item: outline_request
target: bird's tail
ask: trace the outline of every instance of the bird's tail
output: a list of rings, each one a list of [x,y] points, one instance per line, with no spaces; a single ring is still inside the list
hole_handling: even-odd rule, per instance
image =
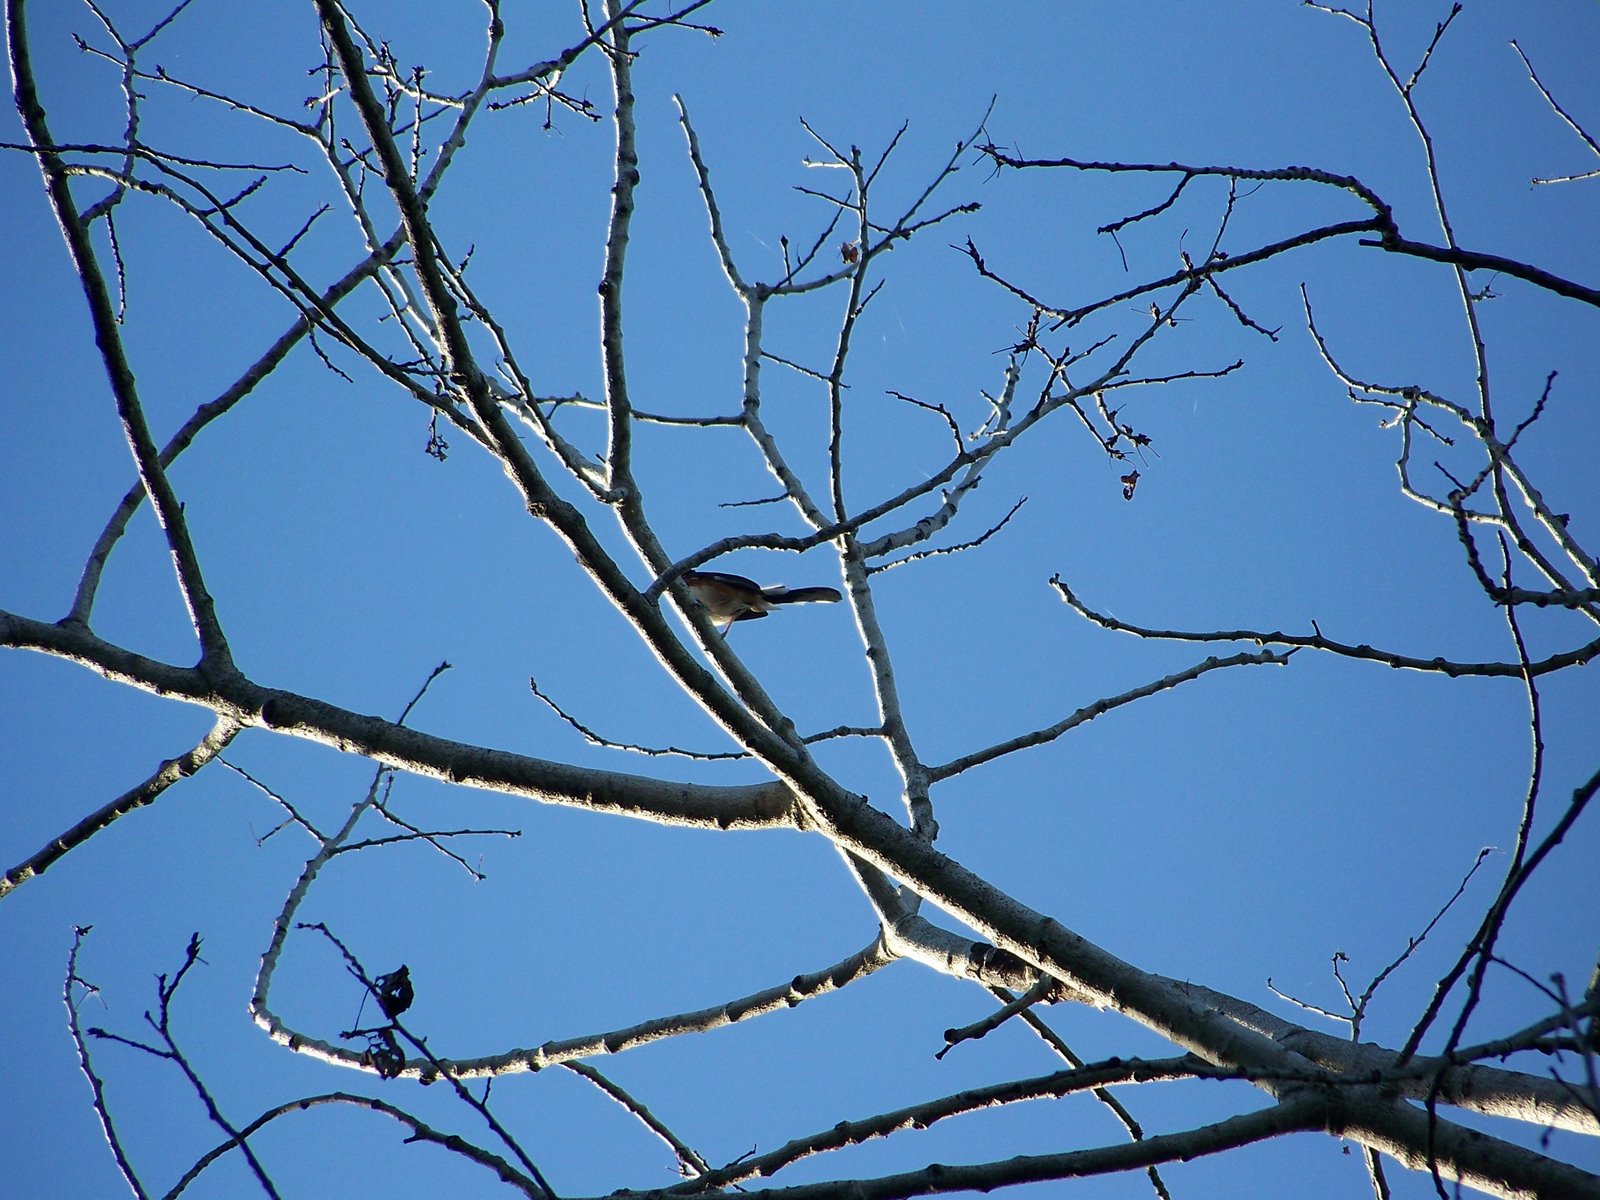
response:
[[[842,594],[834,588],[822,586],[813,587],[789,588],[779,587],[764,590],[764,598],[771,604],[812,603],[830,603],[842,601]]]

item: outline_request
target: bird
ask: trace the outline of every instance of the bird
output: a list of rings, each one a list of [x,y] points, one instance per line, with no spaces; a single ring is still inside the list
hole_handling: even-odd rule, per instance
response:
[[[820,586],[793,588],[777,585],[765,587],[744,576],[724,572],[691,570],[684,572],[682,579],[694,597],[705,607],[713,624],[724,636],[736,621],[763,618],[776,606],[797,603],[835,603],[842,599],[841,593],[832,587]]]

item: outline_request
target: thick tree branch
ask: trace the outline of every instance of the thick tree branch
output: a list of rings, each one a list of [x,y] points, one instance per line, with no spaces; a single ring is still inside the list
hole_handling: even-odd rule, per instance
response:
[[[161,663],[105,642],[85,630],[0,612],[0,646],[37,650],[86,666],[112,681],[208,708],[221,719],[314,741],[422,776],[552,802],[664,822],[720,829],[794,827],[797,820],[791,795],[781,783],[713,787],[659,781],[646,777],[576,767],[436,737],[291,692],[259,686],[240,674],[214,681],[197,669]]]

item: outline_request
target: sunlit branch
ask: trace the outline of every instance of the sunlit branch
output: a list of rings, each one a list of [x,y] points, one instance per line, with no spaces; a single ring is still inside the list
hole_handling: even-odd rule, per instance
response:
[[[1224,658],[1211,657],[1193,666],[1114,696],[1103,698],[1081,708],[1053,725],[1018,736],[930,768],[930,779],[937,782],[1016,751],[1045,744],[1109,711],[1173,688],[1215,670],[1243,665],[1287,665],[1290,654],[1264,650],[1256,653],[1243,652]]]
[[[1359,997],[1353,995],[1346,984],[1340,969],[1340,962],[1349,960],[1342,952],[1333,956],[1332,968],[1350,1010],[1349,1018],[1334,1018],[1349,1021],[1351,1041],[1359,1041],[1364,1019],[1373,997],[1388,978],[1419,950],[1439,923],[1465,892],[1468,884],[1493,848],[1484,848],[1479,851],[1473,863],[1461,880],[1455,891],[1421,931],[1407,938],[1407,947],[1374,975]]]
[[[886,965],[889,959],[876,939],[869,946],[820,971],[801,973],[777,985],[706,1008],[651,1019],[619,1029],[545,1042],[530,1049],[512,1049],[485,1057],[441,1059],[437,1070],[425,1063],[408,1062],[401,1075],[427,1081],[442,1071],[455,1079],[490,1078],[545,1069],[565,1062],[621,1052],[669,1038],[704,1032],[788,1009],[806,1000],[833,992]],[[313,1058],[345,1067],[362,1067],[360,1054],[338,1045],[279,1027],[270,1031],[275,1040]]]
[[[632,0],[615,8],[601,25],[589,27],[585,37],[560,53],[555,58],[538,63],[520,72],[492,78],[489,82],[496,89],[543,82],[552,77],[558,77],[587,50],[600,44],[616,27],[640,8],[646,0]]]
[[[1600,1135],[1600,1117],[1593,1109],[1600,1095],[1577,1093],[1542,1075],[1480,1065],[1474,1059],[1500,1056],[1502,1047],[1490,1043],[1445,1057],[1417,1056],[1403,1059],[1400,1052],[1368,1042],[1359,1043],[1293,1023],[1243,999],[1192,982],[1171,981],[1197,1002],[1209,1005],[1216,1014],[1277,1042],[1286,1052],[1323,1067],[1347,1081],[1380,1080],[1395,1095],[1420,1102],[1435,1094],[1440,1101],[1485,1116],[1507,1117],[1593,1136]],[[1552,1029],[1565,1027],[1563,1019],[1538,1024],[1518,1036],[1516,1047],[1527,1046]]]
[[[673,746],[656,747],[617,741],[601,734],[581,722],[538,686],[535,680],[529,678],[530,691],[560,719],[592,745],[603,748],[644,755],[648,757],[665,756],[684,757],[700,761],[741,760],[749,758],[748,753],[741,750],[717,752],[689,750]]]
[[[7,0],[7,27],[18,111],[34,147],[47,194],[83,289],[101,358],[129,448],[168,544],[182,594],[201,647],[202,661],[207,668],[223,674],[233,670],[231,653],[206,585],[184,513],[162,465],[148,426],[103,275],[69,187],[66,164],[52,148],[54,144],[36,88],[25,26],[22,0]]]
[[[315,327],[311,315],[303,311],[260,357],[217,397],[201,405],[168,441],[159,454],[162,466],[170,466],[204,427],[226,413],[278,367],[288,354]],[[89,554],[67,620],[87,624],[104,566],[145,494],[138,484],[126,493]],[[329,312],[375,271],[404,244],[398,233],[322,293],[318,309]]]
[[[263,687],[239,676],[214,682],[197,668],[176,667],[117,647],[87,632],[0,611],[0,645],[41,651],[88,667],[105,677],[148,692],[206,707],[221,717],[327,745],[421,776],[558,803],[575,803],[601,811],[647,815],[650,820],[720,829],[794,826],[793,796],[781,782],[707,787],[575,767],[429,735],[288,691]]]
[[[750,289],[742,276],[726,239],[721,212],[712,187],[709,170],[703,158],[697,133],[694,128],[681,95],[674,94],[673,99],[678,111],[680,124],[684,132],[689,156],[710,225],[709,233],[723,271],[731,287],[742,297]]]
[[[606,388],[608,446],[606,452],[608,487],[622,492],[622,505],[637,511],[636,521],[642,521],[642,502],[632,478],[632,416],[623,349],[623,289],[625,262],[635,204],[634,195],[639,176],[628,25],[621,18],[621,0],[606,0],[606,16],[613,24],[608,55],[615,92],[614,124],[616,143],[610,216],[605,245],[605,261],[599,288],[601,308],[601,347]]]
[[[154,802],[172,785],[194,774],[214,758],[230,743],[241,727],[235,720],[219,717],[210,732],[190,750],[180,756],[166,760],[145,780],[55,837],[44,847],[0,876],[0,900],[21,884],[40,875],[57,861],[126,814]]]
[[[1304,1093],[1263,1110],[1177,1133],[1156,1135],[1142,1141],[1048,1155],[1021,1155],[1006,1160],[963,1165],[932,1165],[920,1170],[885,1176],[762,1189],[773,1200],[830,1200],[844,1193],[862,1200],[899,1200],[910,1197],[996,1189],[1033,1182],[1114,1174],[1152,1165],[1207,1156],[1288,1133],[1317,1127],[1317,1103]],[[673,1189],[634,1192],[641,1200],[665,1200],[694,1185],[678,1185]]]
[[[1027,497],[1020,497],[1000,520],[976,537],[955,545],[919,550],[894,561],[868,566],[868,574],[874,574],[923,560],[962,552],[982,545],[1006,526],[1027,501]]]
[[[1517,42],[1513,39],[1510,44],[1523,63],[1535,87],[1553,110],[1583,141],[1594,154],[1600,157],[1600,141],[1586,131],[1556,100],[1535,71],[1532,64]],[[1577,175],[1545,179],[1535,178],[1532,182],[1536,184],[1575,181],[1594,177],[1596,170]]]
[[[1026,1012],[1035,1004],[1049,1001],[1055,994],[1056,981],[1043,977],[1022,994],[1004,1000],[999,1008],[964,1027],[947,1029],[944,1033],[945,1046],[934,1055],[936,1059],[942,1058],[953,1048],[963,1042],[982,1039],[1014,1017]]]
[[[1120,1084],[1137,1084],[1192,1079],[1235,1079],[1234,1072],[1217,1069],[1190,1055],[1165,1059],[1132,1059],[1090,1064],[1052,1074],[976,1088],[868,1117],[844,1121],[826,1130],[792,1140],[777,1149],[719,1168],[702,1177],[666,1190],[664,1196],[690,1196],[775,1175],[781,1169],[806,1158],[909,1130],[922,1130],[949,1118],[1032,1100],[1053,1099]]]
[[[802,125],[833,157],[836,165],[848,172],[852,185],[850,208],[857,220],[853,254],[843,256],[852,267],[836,335],[834,355],[825,379],[828,407],[827,444],[829,509],[835,523],[847,519],[844,472],[845,468],[844,381],[855,328],[876,289],[866,290],[869,267],[874,258],[873,227],[869,217],[869,185],[897,144],[904,127],[889,141],[874,168],[865,169],[856,146],[846,156],[803,121]],[[895,671],[868,581],[866,559],[852,531],[841,538],[846,591],[864,646],[882,733],[902,782],[902,797],[917,834],[931,842],[937,835],[938,825],[933,816],[925,767],[916,750],[904,718]],[[943,178],[937,177],[928,192]]]
[[[1556,514],[1510,453],[1518,436],[1541,414],[1554,378],[1550,376],[1531,415],[1502,443],[1492,420],[1416,385],[1385,385],[1358,378],[1337,361],[1315,321],[1305,286],[1300,293],[1308,327],[1321,359],[1355,398],[1357,393],[1395,396],[1402,421],[1409,422],[1417,404],[1425,404],[1449,415],[1464,426],[1485,451],[1486,463],[1476,483],[1455,489],[1461,495],[1442,502],[1421,492],[1411,482],[1409,424],[1398,466],[1405,495],[1432,510],[1470,521],[1500,525],[1513,535],[1516,546],[1560,592],[1570,594],[1576,590],[1563,571],[1534,544],[1515,519],[1499,481],[1502,473],[1510,479],[1539,526],[1554,540],[1591,583],[1600,583],[1600,567],[1572,536],[1565,520]],[[1495,480],[1496,511],[1489,513],[1468,512],[1461,503],[1491,474]]]
[[[1316,631],[1310,635],[1247,629],[1198,631],[1154,628],[1129,623],[1086,606],[1057,575],[1050,580],[1065,602],[1082,616],[1105,629],[1144,638],[1194,642],[1237,641],[1308,648],[1397,668],[1438,673],[1453,677],[1474,675],[1489,676],[1521,676],[1525,668],[1514,662],[1465,662],[1442,657],[1424,658],[1394,652],[1364,644],[1352,644],[1329,638]],[[1576,649],[1559,653],[1529,664],[1526,671],[1536,676],[1587,663],[1600,654],[1600,638]]]
[[[1037,966],[1008,951],[942,927],[913,911],[908,911],[884,923],[883,938],[885,947],[895,958],[908,960],[953,979],[981,982],[984,986],[1026,990],[1041,984],[1041,973]],[[1057,997],[1089,1002],[1086,994],[1056,980],[1050,980],[1053,992]]]
[[[238,1138],[230,1138],[202,1154],[162,1199],[175,1200],[217,1160],[237,1146],[243,1139],[251,1137],[278,1119],[312,1111],[322,1106],[335,1105],[368,1110],[391,1118],[406,1130],[406,1140],[432,1144],[493,1172],[499,1181],[515,1188],[530,1197],[546,1195],[535,1182],[520,1172],[503,1158],[456,1135],[438,1129],[397,1106],[379,1098],[344,1092],[331,1092],[296,1098],[268,1109],[253,1120],[240,1126]]]
[[[105,1098],[104,1082],[92,1064],[80,1018],[80,1007],[87,996],[97,994],[99,990],[81,977],[78,971],[78,958],[83,942],[92,927],[74,926],[72,947],[69,952],[62,996],[67,1013],[68,1028],[76,1051],[79,1068],[91,1088],[92,1106],[119,1173],[137,1200],[148,1200],[149,1195],[134,1168]],[[84,996],[77,995],[78,987],[83,989]]]
[[[615,1101],[671,1149],[684,1173],[703,1176],[711,1171],[710,1166],[701,1156],[673,1133],[650,1109],[621,1087],[589,1064],[576,1060],[570,1060],[559,1065],[592,1083],[604,1094]]]

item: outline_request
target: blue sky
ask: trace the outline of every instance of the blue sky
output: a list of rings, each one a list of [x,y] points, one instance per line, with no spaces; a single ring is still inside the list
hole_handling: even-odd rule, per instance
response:
[[[1284,629],[1469,660],[1512,656],[1503,618],[1476,591],[1450,524],[1398,494],[1396,440],[1319,363],[1299,307],[1304,282],[1325,336],[1356,374],[1470,398],[1472,361],[1447,272],[1342,243],[1233,274],[1229,294],[1281,338],[1271,343],[1201,302],[1141,362],[1148,375],[1248,362],[1236,375],[1126,393],[1124,415],[1154,441],[1134,501],[1069,413],[997,462],[946,541],[976,537],[1026,494],[1018,518],[982,548],[875,577],[909,723],[927,761],[942,762],[1200,660],[1207,648],[1136,641],[1077,619],[1046,584],[1058,571],[1090,605],[1155,627]],[[737,5],[705,14],[725,35],[653,34],[636,68],[642,179],[626,293],[630,385],[641,409],[733,413],[740,388],[741,315],[718,270],[671,97],[682,95],[712,171],[733,252],[750,278],[779,274],[779,237],[809,245],[826,209],[795,189],[832,184],[800,122],[873,156],[910,123],[874,197],[887,213],[913,198],[994,101],[988,136],[1027,155],[1320,168],[1360,176],[1418,240],[1438,240],[1418,145],[1357,26],[1285,1],[1251,3],[933,5]],[[1301,653],[1289,665],[1218,672],[946,784],[935,795],[945,852],[1123,958],[1296,1016],[1264,984],[1336,1007],[1331,954],[1364,982],[1449,898],[1482,847],[1511,845],[1530,757],[1524,690],[1510,679],[1456,681]],[[551,758],[714,783],[760,778],[756,767],[623,757],[587,746],[528,694],[528,677],[619,741],[726,749],[487,459],[458,435],[444,464],[425,457],[426,417],[341,350],[342,380],[302,346],[173,470],[239,664],[262,682],[393,716],[441,660],[452,662],[412,720],[428,732]],[[408,963],[420,994],[412,1020],[446,1056],[484,1055],[717,1003],[843,959],[873,937],[873,914],[830,847],[795,832],[711,835],[400,779],[392,805],[418,825],[521,830],[454,843],[485,880],[414,844],[348,856],[327,870],[307,903],[377,970]],[[465,1127],[440,1090],[388,1085],[289,1056],[262,1038],[245,1009],[268,928],[310,848],[260,793],[215,763],[0,902],[1,1014],[15,1086],[0,1094],[0,1179],[47,1195],[118,1194],[62,1018],[61,981],[73,924],[94,925],[79,970],[103,990],[83,1018],[131,1036],[196,929],[206,959],[181,992],[177,1028],[232,1117],[307,1091],[359,1087]],[[969,156],[940,198],[983,205],[888,254],[852,358],[849,495],[859,503],[899,490],[939,464],[949,434],[886,390],[945,404],[975,428],[1028,314],[950,246],[971,237],[994,269],[1063,306],[1110,294],[1210,244],[1225,190],[1198,182],[1176,212],[1122,233],[1131,273],[1098,227],[1164,199],[1168,181],[992,171]],[[993,1007],[982,991],[900,962],[838,995],[747,1024],[597,1062],[714,1163],[896,1105],[1058,1065],[1026,1031],[1012,1027],[934,1061],[943,1033]],[[0,153],[7,435],[0,442],[0,607],[43,620],[63,615],[92,542],[133,476],[75,283],[29,159]],[[1568,110],[1600,128],[1594,6],[1467,4],[1418,88],[1462,244],[1600,280],[1592,181],[1533,189],[1529,178],[1589,170],[1583,145],[1537,95],[1507,40],[1515,37]],[[531,106],[483,118],[430,212],[543,392],[602,394],[595,297],[613,152],[607,127]],[[200,738],[210,716],[113,685],[74,665],[11,650],[0,659],[0,860],[12,864]],[[289,308],[167,207],[132,199],[116,223],[128,279],[126,335],[158,441],[237,375],[291,319]],[[1592,545],[1600,499],[1594,315],[1502,279],[1484,313],[1501,419],[1520,420],[1557,369],[1549,413],[1519,444],[1540,485]],[[671,1157],[581,1079],[553,1070],[500,1081],[495,1104],[563,1196],[671,1183]],[[292,114],[318,84],[312,7],[200,2],[151,45],[144,63]],[[262,1141],[287,1194],[491,1192],[490,1179],[348,1111],[285,1122]],[[638,453],[659,533],[679,555],[732,532],[799,528],[786,512],[720,506],[772,490],[736,433],[645,429]],[[733,631],[739,653],[804,731],[869,721],[872,697],[858,637],[842,608],[806,607]],[[980,1115],[786,1172],[780,1183],[1100,1144],[1119,1133],[1099,1109],[1072,1101]],[[1518,967],[1580,986],[1595,963],[1599,838],[1592,818],[1575,830],[1513,912],[1502,951]],[[95,1053],[133,1155],[157,1192],[215,1139],[175,1073],[120,1047]],[[114,552],[95,615],[99,635],[185,665],[196,653],[158,530],[145,509]],[[57,138],[113,142],[123,126],[114,72],[70,40],[107,41],[87,9],[34,5],[34,60]],[[1175,1196],[1366,1194],[1360,1158],[1311,1136],[1169,1170]],[[327,828],[366,792],[370,764],[251,730],[226,755]],[[152,85],[141,136],[189,155],[312,164],[307,143]],[[356,12],[444,92],[471,80],[483,9],[405,3]],[[1490,858],[1426,950],[1385,986],[1365,1035],[1396,1044],[1492,895],[1505,856]],[[1545,680],[1546,814],[1595,770],[1596,684],[1579,671]],[[351,1024],[360,997],[328,946],[294,939],[274,992],[283,1018],[327,1038]],[[1275,183],[1241,201],[1223,246],[1236,251],[1317,223],[1366,216],[1351,198]],[[768,364],[763,403],[799,470],[821,481],[824,401],[814,381]],[[843,298],[836,288],[773,308],[768,344],[793,361],[825,366]],[[1246,1093],[1186,1085],[1123,1096],[1149,1129],[1175,1129],[1257,1103]],[[245,210],[270,241],[290,239],[329,190],[316,172],[275,178]],[[1057,1006],[1050,1017],[1085,1058],[1163,1052],[1157,1040],[1113,1016]],[[508,6],[504,65],[545,58],[579,36],[568,6]],[[847,784],[896,812],[899,786],[879,749],[838,742],[817,753]],[[1409,70],[1447,9],[1389,2],[1377,10],[1388,51]],[[744,551],[717,565],[775,582],[839,583],[826,550],[799,557]],[[1527,984],[1497,973],[1473,1037],[1518,1029],[1547,1010]],[[352,231],[331,214],[302,243],[313,278],[329,281],[358,255]],[[1536,657],[1593,636],[1575,616],[1539,611],[1525,625]],[[1142,324],[1132,303],[1083,326],[1082,343]],[[189,1192],[231,1196],[250,1184],[235,1160]],[[600,62],[585,60],[566,87],[606,107]],[[1557,1134],[1557,1153],[1600,1171],[1600,1148]],[[164,9],[124,2],[106,9],[137,33]],[[1139,1181],[1074,1183],[1079,1196],[1135,1195]],[[1431,1195],[1429,1181],[1393,1173],[1399,1196]],[[388,346],[371,300],[349,307]],[[564,428],[598,446],[598,420]]]

